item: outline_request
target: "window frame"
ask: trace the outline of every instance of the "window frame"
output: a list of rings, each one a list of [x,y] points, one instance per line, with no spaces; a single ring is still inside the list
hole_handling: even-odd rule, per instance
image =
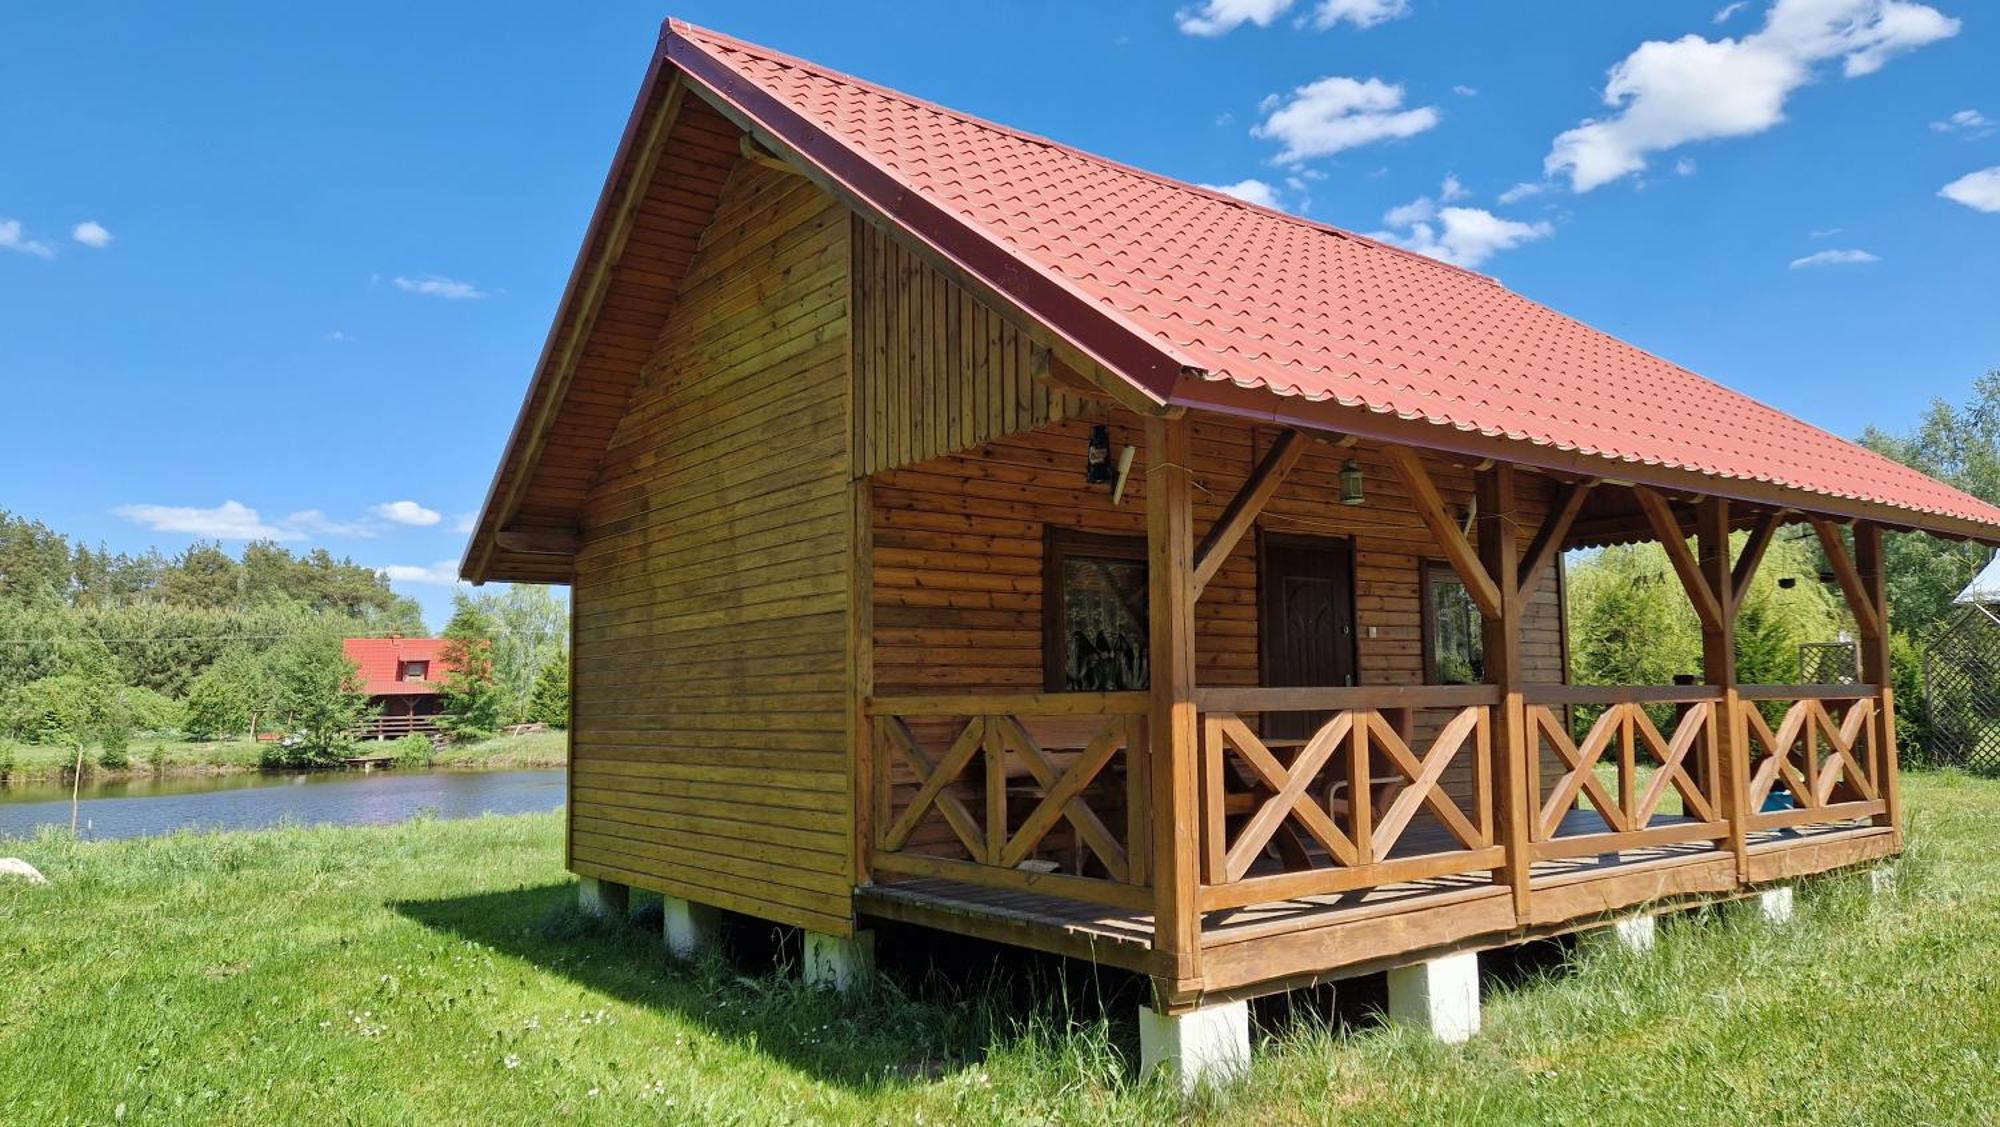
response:
[[[403,683],[428,682],[428,671],[430,662],[426,660],[406,659],[399,662],[399,672],[398,681]]]
[[[1448,561],[1436,558],[1420,558],[1418,562],[1418,584],[1420,600],[1420,652],[1424,684],[1431,686],[1441,685],[1437,667],[1437,653],[1435,647],[1438,608],[1432,592],[1434,573],[1439,573],[1464,586],[1464,581]]]
[[[1086,692],[1090,690],[1070,690],[1066,684],[1067,654],[1065,630],[1063,577],[1067,561],[1073,558],[1109,559],[1137,563],[1150,569],[1147,537],[1143,535],[1096,533],[1048,525],[1044,540],[1042,588],[1043,688],[1048,693]],[[1150,645],[1150,621],[1142,619],[1141,626]]]

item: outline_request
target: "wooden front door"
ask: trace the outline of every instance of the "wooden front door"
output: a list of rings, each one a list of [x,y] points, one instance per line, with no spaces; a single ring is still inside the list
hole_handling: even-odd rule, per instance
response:
[[[1344,539],[1267,534],[1259,542],[1260,578],[1259,598],[1261,682],[1268,687],[1346,686],[1356,684],[1356,653],[1352,543]],[[1262,726],[1266,738],[1305,738],[1326,721],[1327,714],[1295,713],[1266,714]]]

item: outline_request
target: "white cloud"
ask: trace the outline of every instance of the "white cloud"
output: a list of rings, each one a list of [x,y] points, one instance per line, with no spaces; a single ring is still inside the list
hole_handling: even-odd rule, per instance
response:
[[[411,500],[398,500],[373,506],[370,511],[380,517],[395,523],[413,527],[429,527],[437,524],[443,519],[440,513]]]
[[[1754,135],[1781,123],[1788,96],[1814,79],[1821,65],[1839,59],[1844,76],[1856,77],[1877,71],[1893,56],[1957,34],[1959,22],[1926,5],[1905,0],[1775,0],[1760,31],[1739,39],[1708,40],[1692,33],[1674,41],[1647,41],[1609,70],[1603,101],[1616,112],[1604,119],[1588,120],[1558,136],[1544,162],[1548,174],[1567,173],[1575,191],[1585,192],[1646,168],[1648,155],[1697,141]]]
[[[1484,209],[1457,207],[1438,208],[1433,215],[1424,215],[1431,201],[1424,198],[1389,212],[1384,222],[1405,227],[1404,232],[1376,232],[1374,237],[1440,260],[1469,268],[1478,266],[1495,254],[1522,244],[1551,236],[1555,229],[1547,222],[1528,223],[1501,218]]]
[[[1205,184],[1199,186],[1249,203],[1273,209],[1280,209],[1281,205],[1277,188],[1262,180],[1251,178],[1227,185]]]
[[[388,565],[377,569],[390,581],[425,585],[452,586],[458,583],[458,563],[453,560],[445,560],[429,565]]]
[[[147,504],[130,504],[114,507],[113,514],[160,532],[178,533],[219,540],[288,540],[301,538],[301,532],[264,522],[256,510],[233,500],[225,500],[221,505],[209,508]]]
[[[1737,0],[1724,6],[1716,12],[1713,18],[1713,22],[1719,25],[1727,22],[1748,5],[1747,0]]]
[[[1940,190],[1939,195],[1968,207],[1984,212],[2000,212],[2000,165],[1968,174],[1950,183]]]
[[[474,284],[435,275],[424,275],[417,278],[398,276],[393,279],[393,285],[405,292],[454,300],[483,298],[488,295]]]
[[[1246,24],[1262,28],[1269,26],[1293,7],[1296,0],[1204,0],[1200,5],[1181,8],[1175,15],[1176,26],[1185,34],[1207,37],[1222,36]],[[1410,14],[1409,0],[1319,0],[1310,15],[1300,20],[1320,29],[1326,29],[1344,22],[1362,30]]]
[[[1440,188],[1439,198],[1444,202],[1454,202],[1469,197],[1471,193],[1466,189],[1455,174],[1447,174]]]
[[[1411,14],[1408,0],[1321,0],[1311,17],[1314,26],[1323,29],[1345,21],[1362,30]]]
[[[1265,28],[1292,6],[1293,0],[1206,0],[1197,8],[1182,8],[1175,16],[1177,26],[1184,34],[1211,37],[1223,35],[1246,23]]]
[[[1459,84],[1452,87],[1453,93],[1463,97],[1474,97],[1478,95],[1479,91],[1474,87],[1467,85]]]
[[[73,227],[72,236],[77,243],[93,248],[102,248],[108,246],[115,238],[107,229],[95,220],[87,220]]]
[[[478,514],[473,512],[467,512],[456,515],[453,519],[451,528],[453,532],[468,534],[474,532],[477,524]]]
[[[296,511],[284,518],[280,525],[295,537],[308,535],[326,537],[356,537],[367,538],[377,535],[378,529],[369,523],[360,521],[341,521],[328,517],[323,511],[316,509]]]
[[[339,343],[351,342],[353,339],[347,332],[338,329],[334,329],[324,334],[322,339],[328,342]]]
[[[1683,177],[1693,176],[1698,170],[1697,162],[1693,158],[1683,157],[1676,161],[1674,168],[1676,174]]]
[[[1840,227],[1831,227],[1829,228],[1817,229],[1809,232],[1809,237],[1816,239],[1824,238],[1843,233],[1844,228]]]
[[[1410,202],[1390,209],[1383,215],[1383,222],[1392,227],[1404,227],[1431,221],[1436,217],[1436,204],[1430,197],[1420,197]]]
[[[1293,90],[1288,98],[1270,95],[1260,108],[1268,112],[1264,121],[1252,129],[1253,136],[1279,141],[1284,147],[1277,160],[1284,164],[1329,155],[1377,141],[1410,137],[1437,126],[1441,114],[1433,107],[1403,108],[1404,88],[1373,78],[1362,80],[1341,76],[1327,76]]]
[[[0,248],[19,252],[46,259],[53,258],[55,253],[53,246],[46,242],[27,238],[22,225],[17,219],[0,219]]]
[[[1879,257],[1865,250],[1853,249],[1829,249],[1793,260],[1789,265],[1790,270],[1836,265],[1866,264],[1880,261]]]
[[[1520,182],[1505,190],[1496,197],[1501,204],[1512,204],[1531,197],[1541,194],[1546,191],[1548,186],[1544,183],[1532,182]]]
[[[1931,122],[1930,129],[1942,133],[1956,133],[1968,135],[1968,139],[1986,136],[1993,132],[1994,123],[1977,110],[1968,109],[1954,112],[1945,120]]]

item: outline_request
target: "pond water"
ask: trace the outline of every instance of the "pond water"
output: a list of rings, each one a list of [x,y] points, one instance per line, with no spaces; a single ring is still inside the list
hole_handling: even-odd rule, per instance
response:
[[[183,828],[256,829],[282,823],[360,825],[401,822],[428,810],[443,818],[553,811],[564,802],[565,774],[561,769],[508,771],[246,772],[233,774],[147,777],[83,784],[78,814],[79,832],[86,838],[109,839],[156,835]],[[70,825],[70,787],[66,784],[0,786],[0,837],[30,835],[41,825]]]

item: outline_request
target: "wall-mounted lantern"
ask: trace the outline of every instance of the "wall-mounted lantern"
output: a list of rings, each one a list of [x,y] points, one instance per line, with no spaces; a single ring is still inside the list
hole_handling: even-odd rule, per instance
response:
[[[1112,483],[1112,470],[1108,426],[1098,423],[1091,430],[1087,450],[1085,482],[1089,485],[1102,485]]]
[[[1339,473],[1339,481],[1340,485],[1339,500],[1341,504],[1350,506],[1364,504],[1365,495],[1363,474],[1356,461],[1350,458],[1345,461]]]

